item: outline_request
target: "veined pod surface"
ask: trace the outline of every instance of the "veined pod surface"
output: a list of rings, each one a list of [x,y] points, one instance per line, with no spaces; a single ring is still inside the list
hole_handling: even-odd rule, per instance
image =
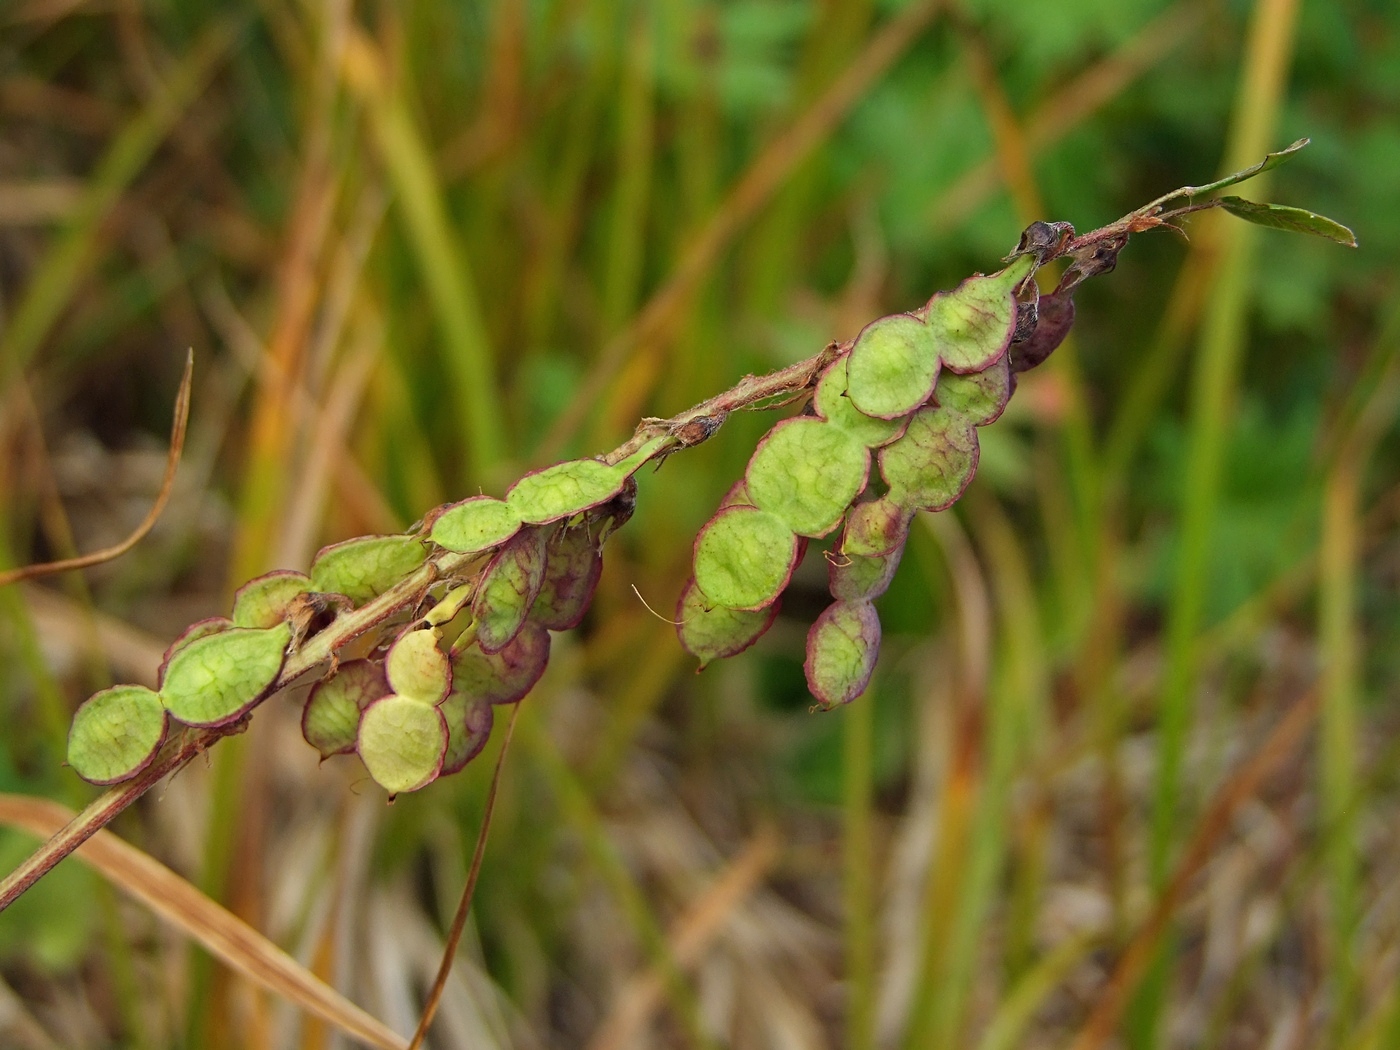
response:
[[[439,546],[458,553],[470,554],[489,550],[508,540],[520,529],[522,522],[520,515],[505,501],[482,495],[469,498],[442,508],[427,519],[424,524],[430,540]]]
[[[881,557],[900,549],[906,541],[913,511],[886,496],[854,504],[848,517],[838,548],[840,553],[854,557]]]
[[[836,552],[829,557],[829,589],[833,598],[839,601],[872,601],[884,594],[888,588],[902,558],[903,548],[902,544],[887,553],[871,556]]]
[[[849,354],[840,356],[828,366],[818,381],[813,397],[813,406],[821,418],[851,435],[869,448],[876,448],[889,443],[901,434],[906,422],[906,416],[889,419],[868,416],[857,409],[848,395],[848,366]]]
[[[939,351],[933,331],[920,319],[908,314],[898,314],[874,320],[860,332],[847,357],[848,395],[855,408],[864,415],[891,420],[903,417],[928,400],[933,390],[940,366]]]
[[[866,601],[836,601],[821,614],[809,632],[804,667],[809,689],[824,711],[849,702],[865,692],[875,664],[881,639],[880,623],[873,605]]]
[[[736,610],[710,602],[692,579],[687,582],[678,600],[675,616],[679,640],[684,648],[699,660],[697,672],[704,669],[712,660],[736,655],[749,647],[769,629],[778,614],[781,604],[781,597],[762,609],[751,611]]]
[[[1009,401],[1012,390],[1009,358],[1004,355],[986,369],[979,372],[959,374],[950,371],[941,373],[935,388],[934,399],[938,406],[960,413],[976,426],[984,426],[999,418]]]
[[[602,554],[599,543],[592,534],[591,522],[571,527],[560,526],[545,542],[545,569],[539,592],[529,612],[529,618],[547,628],[558,631],[571,629],[581,622],[590,604],[602,571]],[[606,522],[599,522],[600,529],[608,527]]]
[[[323,548],[314,558],[311,569],[311,578],[315,591],[342,594],[358,605],[379,596],[423,564],[427,556],[426,548],[415,537],[408,535],[388,535],[359,537]]]
[[[755,506],[780,518],[793,533],[809,537],[822,537],[836,527],[847,508],[867,483],[870,463],[870,450],[852,434],[817,418],[800,417],[781,421],[761,441],[750,460],[745,475],[747,493]]]
[[[439,776],[447,776],[458,772],[484,748],[493,726],[494,716],[491,704],[481,699],[469,698],[466,694],[454,692],[439,707],[448,729],[448,740]]]
[[[311,592],[313,588],[311,579],[303,573],[287,570],[276,570],[255,578],[239,588],[234,597],[232,619],[234,626],[252,628],[271,628],[286,619],[288,605],[298,596]]]
[[[168,714],[158,695],[142,685],[119,685],[97,692],[80,706],[74,716],[67,743],[67,762],[79,776],[93,784],[106,785],[128,780],[149,766],[165,739],[168,725]]]
[[[965,415],[947,408],[924,408],[914,415],[902,438],[879,451],[880,470],[889,487],[889,501],[906,508],[936,511],[948,508],[960,497],[976,471],[979,449],[975,428]]]
[[[361,714],[356,749],[373,779],[393,797],[399,793],[417,790],[436,779],[442,767],[448,743],[448,727],[439,706],[408,697],[392,694],[372,702]]]
[[[702,529],[696,541],[694,560],[694,582],[711,602],[735,609],[759,609],[774,602],[786,586],[797,561],[799,547],[797,535],[777,516],[754,507],[735,505],[718,512]]]
[[[473,613],[479,647],[486,653],[497,652],[508,644],[521,629],[543,583],[545,568],[544,530],[529,527],[521,531],[504,545],[482,573],[473,603]]]
[[[991,275],[975,275],[964,280],[953,291],[937,293],[926,306],[927,323],[937,341],[939,357],[943,365],[959,374],[984,370],[1003,355],[1013,336],[1016,316],[1015,289],[1037,267],[1034,255],[1020,255],[1001,271]]]
[[[373,702],[391,693],[382,662],[361,659],[341,664],[334,675],[319,682],[311,689],[304,707],[301,724],[304,739],[319,751],[323,760],[334,755],[355,751],[361,712]]]
[[[506,502],[525,524],[543,524],[569,517],[610,500],[621,491],[630,473],[623,465],[611,466],[593,458],[562,463],[524,475],[507,493]]]
[[[170,714],[186,725],[202,727],[220,726],[237,719],[264,697],[276,685],[291,638],[291,627],[284,623],[269,629],[232,628],[197,639],[176,652],[164,667],[158,694]]]
[[[439,648],[437,631],[431,628],[408,630],[394,642],[386,655],[385,669],[392,692],[431,704],[441,703],[451,689],[451,668],[447,655]]]
[[[474,643],[452,654],[454,692],[495,704],[513,703],[523,698],[536,684],[546,669],[551,646],[549,631],[533,620],[527,620],[513,639],[496,653],[485,653]]]

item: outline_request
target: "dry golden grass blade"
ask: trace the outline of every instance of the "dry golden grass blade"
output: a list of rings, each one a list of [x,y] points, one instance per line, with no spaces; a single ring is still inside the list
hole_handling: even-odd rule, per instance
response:
[[[173,490],[174,481],[183,449],[187,427],[193,370],[193,351],[189,350],[174,409],[174,420],[164,476],[157,496],[148,514],[135,530],[120,543],[89,554],[52,562],[35,564],[0,572],[0,588],[20,581],[72,570],[87,568],[113,560],[128,552],[150,532],[163,512]]]
[[[97,833],[76,851],[75,855],[171,924],[175,925],[225,964],[255,984],[294,1003],[363,1044],[383,1050],[405,1050],[407,1041],[339,994],[261,934],[245,924],[165,866],[105,830]],[[48,800],[0,794],[0,824],[46,838],[61,830],[75,815],[68,808]]]
[[[751,163],[703,228],[682,250],[678,264],[629,325],[603,348],[570,402],[540,444],[539,456],[546,461],[557,457],[635,350],[646,343],[662,338],[705,277],[711,272],[722,253],[806,158],[834,132],[858,101],[917,38],[943,6],[943,0],[917,0],[879,29],[862,51],[822,95]]]
[[[766,826],[749,843],[729,867],[679,919],[670,932],[672,951],[677,963],[683,966],[694,965],[724,927],[725,923],[757,887],[778,856],[780,845],[776,831]],[[661,1003],[664,992],[663,977],[654,967],[630,978],[617,995],[610,1011],[589,1042],[589,1050],[623,1050],[630,1045]]]

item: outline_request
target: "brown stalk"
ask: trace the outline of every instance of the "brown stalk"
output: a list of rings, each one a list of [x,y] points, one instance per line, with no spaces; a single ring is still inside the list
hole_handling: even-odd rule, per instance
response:
[[[29,565],[0,572],[0,587],[43,576],[95,566],[115,559],[127,553],[151,531],[162,513],[171,495],[186,436],[192,378],[193,350],[188,352],[185,368],[175,403],[174,418],[166,466],[160,489],[150,511],[134,531],[120,543],[88,554],[56,561]]]

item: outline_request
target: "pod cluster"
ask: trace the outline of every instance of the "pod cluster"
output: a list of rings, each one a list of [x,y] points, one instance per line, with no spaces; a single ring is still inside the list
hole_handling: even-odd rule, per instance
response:
[[[920,311],[881,318],[869,324],[817,380],[810,413],[781,422],[759,443],[744,474],[696,539],[693,576],[682,592],[676,616],[681,643],[705,666],[710,660],[736,654],[755,642],[774,621],[783,592],[809,541],[841,531],[828,560],[831,603],[809,630],[805,668],[809,688],[823,710],[849,702],[865,691],[878,653],[882,630],[873,603],[887,589],[900,559],[914,512],[944,510],[958,499],[976,471],[979,447],[976,429],[1001,415],[1013,387],[1007,350],[1017,332],[1017,291],[1034,271],[1036,258],[1026,253],[995,275],[970,277],[951,292],[939,293]]]

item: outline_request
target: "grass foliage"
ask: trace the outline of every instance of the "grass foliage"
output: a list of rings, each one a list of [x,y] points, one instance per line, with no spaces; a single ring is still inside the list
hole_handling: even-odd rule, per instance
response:
[[[1142,237],[1079,297],[1077,329],[982,437],[982,471],[956,510],[921,517],[881,610],[886,642],[869,695],[835,714],[809,715],[800,641],[825,601],[826,566],[814,544],[769,635],[698,677],[659,611],[675,608],[697,533],[774,419],[737,413],[714,439],[641,476],[637,517],[612,543],[597,601],[521,709],[466,934],[430,1047],[1103,1047],[1400,1047],[1400,716],[1396,416],[1400,408],[1400,9],[1385,3],[935,0],[493,0],[489,3],[12,2],[0,7],[0,561],[14,565],[97,549],[132,531],[159,486],[171,403],[190,346],[197,358],[188,441],[172,501],[151,536],[119,561],[0,596],[0,871],[19,861],[57,812],[93,796],[60,761],[73,708],[113,680],[152,683],[162,649],[189,622],[225,612],[237,584],[349,536],[402,529],[434,505],[503,487],[531,467],[616,446],[642,416],[669,416],[753,374],[788,365],[999,260],[1033,218],[1097,226],[1174,186],[1205,182],[1306,134],[1314,145],[1245,193],[1330,214],[1358,231],[1357,252],[1204,214],[1188,223],[1189,241]],[[413,1030],[468,868],[503,727],[465,774],[386,806],[374,785],[301,742],[295,703],[269,703],[258,720],[120,818],[86,859],[67,861],[0,917],[0,1045],[28,1047],[330,1047],[336,1023],[378,1046]],[[258,984],[214,959],[248,931]],[[182,876],[154,895],[152,856]],[[311,974],[365,1008],[354,1015]]]

